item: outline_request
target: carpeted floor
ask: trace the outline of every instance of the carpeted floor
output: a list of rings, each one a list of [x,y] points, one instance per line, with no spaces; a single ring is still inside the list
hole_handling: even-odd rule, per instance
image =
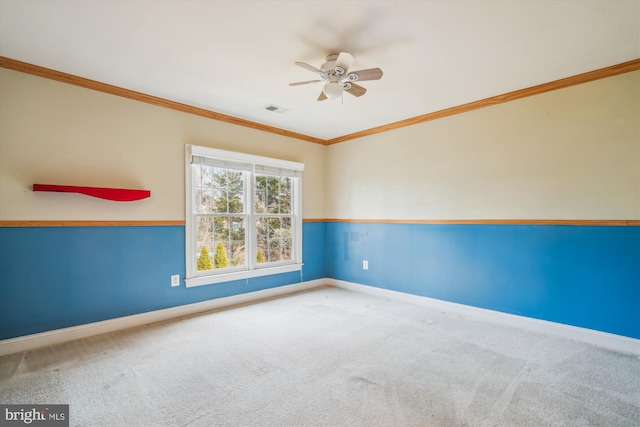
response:
[[[640,357],[619,354],[578,342],[487,323],[449,313],[334,288],[322,288],[258,303],[75,341],[0,358],[0,403],[69,403],[71,425],[94,426],[504,426],[640,426]]]

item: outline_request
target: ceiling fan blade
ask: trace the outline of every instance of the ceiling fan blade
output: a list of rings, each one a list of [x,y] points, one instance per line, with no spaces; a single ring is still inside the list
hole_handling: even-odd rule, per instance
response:
[[[317,100],[318,101],[322,101],[328,99],[325,94],[323,90]]]
[[[321,74],[323,74],[322,70],[319,69],[303,62],[295,62],[295,65],[299,66],[308,70],[311,71]]]
[[[315,83],[322,82],[322,80],[313,80],[309,81],[305,81],[301,82],[290,83],[289,86],[296,86],[310,84]]]
[[[349,68],[353,63],[356,59],[350,54],[345,52],[341,52],[338,56],[335,63],[335,68],[340,67],[347,73]]]
[[[348,73],[350,75],[354,74],[357,75],[356,81],[379,80],[383,75],[383,71],[379,68],[372,68],[370,69],[361,70]]]
[[[354,83],[351,83],[351,88],[347,89],[344,90],[354,96],[359,97],[365,94],[366,93],[366,89],[365,88]]]

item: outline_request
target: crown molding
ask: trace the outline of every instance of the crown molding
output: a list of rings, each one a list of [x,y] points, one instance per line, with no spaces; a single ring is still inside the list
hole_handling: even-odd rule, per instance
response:
[[[426,114],[327,140],[266,125],[165,99],[96,81],[1,56],[0,57],[0,67],[118,96],[215,120],[246,127],[256,130],[323,145],[331,145],[426,122],[535,95],[625,73],[640,70],[640,58],[626,62],[515,91]]]
[[[471,111],[547,92],[622,74],[634,71],[640,70],[640,58],[634,60],[565,78],[515,91],[472,102],[403,120],[328,140],[326,145],[330,145],[401,128]]]
[[[77,86],[158,106],[219,121],[246,127],[260,131],[266,132],[319,144],[326,145],[326,140],[258,123],[173,101],[100,82],[39,66],[0,56],[0,67]]]

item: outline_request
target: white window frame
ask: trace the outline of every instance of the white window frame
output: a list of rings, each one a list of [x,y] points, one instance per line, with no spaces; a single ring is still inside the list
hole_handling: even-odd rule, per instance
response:
[[[185,281],[186,287],[191,287],[219,283],[287,272],[300,271],[302,267],[302,174],[304,164],[295,162],[187,144],[185,148],[185,246],[186,274]],[[248,218],[245,230],[245,240],[249,243],[245,247],[247,265],[240,270],[236,269],[225,269],[222,273],[215,270],[197,271],[196,236],[196,215],[194,211],[195,189],[192,162],[193,156],[206,157],[234,162],[239,162],[253,165],[253,171],[246,171],[244,194],[246,214]],[[255,184],[255,166],[287,171],[297,175],[292,181],[292,225],[293,237],[292,260],[288,261],[258,265],[256,258],[257,239],[255,228],[255,211],[254,206]]]

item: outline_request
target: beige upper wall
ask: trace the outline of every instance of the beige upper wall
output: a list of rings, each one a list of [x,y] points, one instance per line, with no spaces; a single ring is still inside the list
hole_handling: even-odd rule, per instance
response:
[[[0,220],[184,220],[184,142],[304,162],[303,214],[305,218],[390,219],[640,219],[640,71],[630,73],[326,147],[171,110],[0,68]],[[137,202],[116,203],[79,195],[31,192],[31,185],[35,182],[151,189],[152,198]]]
[[[5,69],[0,69],[0,220],[184,220],[184,142],[305,163],[303,180],[303,218],[321,218],[325,216],[325,146],[318,145],[171,110]],[[141,201],[120,203],[74,194],[32,192],[32,183],[150,189],[152,197]]]
[[[329,218],[362,219],[640,219],[640,70],[450,117],[334,145],[327,147],[327,214]]]

